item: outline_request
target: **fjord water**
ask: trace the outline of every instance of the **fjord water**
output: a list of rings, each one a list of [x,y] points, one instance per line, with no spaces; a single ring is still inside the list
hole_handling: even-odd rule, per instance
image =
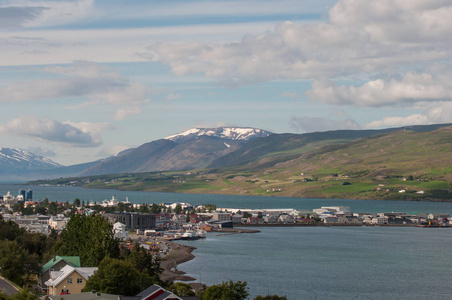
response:
[[[448,213],[452,215],[452,203],[447,202],[399,201],[331,199],[298,198],[290,197],[227,195],[193,194],[128,191],[111,190],[101,189],[87,189],[79,187],[51,186],[36,186],[5,184],[0,184],[0,195],[5,195],[9,190],[13,195],[17,195],[19,189],[32,190],[34,201],[41,201],[47,197],[49,201],[66,202],[72,203],[76,197],[87,204],[91,201],[100,202],[113,196],[120,201],[128,200],[133,203],[167,203],[182,202],[189,203],[193,205],[199,205],[207,203],[215,204],[219,207],[228,208],[247,208],[251,209],[274,208],[293,208],[299,210],[310,210],[324,206],[349,206],[353,212],[364,212],[368,213],[387,212],[402,212],[413,214],[422,212],[429,213]]]
[[[249,234],[221,235],[210,234],[206,239],[193,241],[179,241],[182,243],[196,247],[194,260],[182,264],[177,268],[200,281],[210,285],[230,280],[247,281],[251,296],[273,294],[286,295],[288,299],[448,299],[452,293],[450,282],[452,235],[452,229],[444,228],[439,229],[410,227],[278,227],[269,228],[258,228],[262,233]]]

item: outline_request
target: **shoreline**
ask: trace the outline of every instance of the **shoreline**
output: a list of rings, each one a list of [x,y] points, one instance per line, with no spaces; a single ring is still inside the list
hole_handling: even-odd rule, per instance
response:
[[[170,244],[173,249],[168,256],[163,259],[162,258],[161,267],[163,270],[160,278],[165,281],[194,281],[198,279],[185,275],[187,273],[177,269],[177,266],[185,262],[188,262],[196,257],[191,253],[196,249],[196,247],[179,244],[174,241],[169,241],[166,243]],[[257,230],[238,228],[226,228],[224,229],[211,231],[219,234],[215,235],[228,235],[232,234],[253,233],[258,233],[261,231]],[[198,283],[193,282],[189,284],[191,285],[200,286],[204,284]]]
[[[177,266],[183,263],[191,260],[195,257],[192,253],[197,247],[183,245],[173,242],[169,241],[166,243],[170,244],[173,249],[167,257],[163,258],[161,263],[162,273],[160,277],[162,281],[173,281],[177,280],[182,281],[192,281],[196,280],[194,277],[186,276],[184,271],[177,270]]]

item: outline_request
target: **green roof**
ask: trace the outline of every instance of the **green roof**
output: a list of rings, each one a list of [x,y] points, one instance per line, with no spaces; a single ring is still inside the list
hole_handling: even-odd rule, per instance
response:
[[[57,255],[42,266],[41,271],[42,274],[58,263],[62,260],[63,260],[69,265],[73,267],[81,267],[80,261],[80,257],[78,256],[59,256]]]

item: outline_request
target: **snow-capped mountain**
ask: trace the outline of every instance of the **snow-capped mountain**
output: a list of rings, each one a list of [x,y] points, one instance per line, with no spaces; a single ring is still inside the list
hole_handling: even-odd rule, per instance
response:
[[[16,171],[25,171],[44,170],[56,168],[61,167],[58,163],[46,158],[32,153],[21,149],[0,148],[0,173],[6,173],[10,172],[13,173]]]
[[[195,128],[185,131],[184,132],[166,137],[165,139],[170,140],[177,143],[181,143],[198,137],[203,135],[216,137],[222,139],[240,141],[247,141],[259,137],[266,137],[272,134],[271,132],[259,129],[242,127],[220,127],[218,128]]]

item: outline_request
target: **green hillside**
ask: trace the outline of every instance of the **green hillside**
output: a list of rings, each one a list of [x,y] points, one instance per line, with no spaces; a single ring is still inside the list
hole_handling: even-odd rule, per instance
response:
[[[305,147],[296,146],[295,135],[280,141],[287,141],[288,147],[275,147],[257,160],[247,162],[240,165],[179,172],[162,172],[97,176],[82,178],[60,179],[49,183],[83,185],[87,187],[170,192],[232,194],[332,198],[372,199],[413,200],[452,201],[452,127],[446,127],[427,132],[406,130],[392,131],[363,138],[347,143],[334,143],[324,137],[316,141],[303,142]],[[322,143],[328,144],[322,147]]]

